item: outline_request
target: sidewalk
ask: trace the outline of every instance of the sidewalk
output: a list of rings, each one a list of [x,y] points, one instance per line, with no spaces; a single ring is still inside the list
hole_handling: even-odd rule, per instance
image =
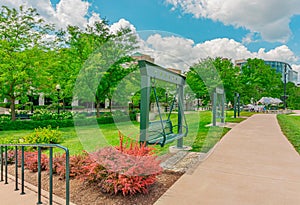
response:
[[[25,194],[21,195],[21,185],[18,186],[19,190],[15,191],[15,183],[14,176],[8,175],[8,184],[5,184],[3,180],[0,184],[0,205],[34,205],[38,203],[37,187],[33,185],[26,182],[25,181],[25,185],[24,190]],[[41,190],[41,201],[43,205],[46,205],[50,204],[49,201],[49,194],[46,190]],[[63,205],[65,204],[65,200],[55,195],[53,195],[53,205]],[[75,205],[74,203],[70,202],[70,205]]]
[[[4,184],[4,182],[1,182],[0,187],[0,197],[1,201],[0,204],[7,205],[32,205],[37,204],[37,194],[34,192],[26,188],[25,191],[26,194],[22,195],[20,194],[21,192],[20,190],[16,191],[14,191],[15,189],[15,181],[8,179],[8,184]]]
[[[276,119],[276,115],[270,114],[259,114],[253,116],[236,126],[226,134],[209,157],[196,168],[192,174],[184,174],[154,205],[185,204],[190,205],[194,204],[215,205],[296,205],[300,204],[300,157],[282,133]]]

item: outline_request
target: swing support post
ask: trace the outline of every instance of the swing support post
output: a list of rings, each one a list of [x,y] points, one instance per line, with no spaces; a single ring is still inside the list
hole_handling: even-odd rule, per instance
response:
[[[145,143],[147,138],[147,130],[149,126],[149,113],[150,99],[150,85],[150,77],[146,75],[142,75],[141,78],[141,99],[140,112],[141,116],[148,116],[148,117],[141,117],[140,120],[140,143]]]
[[[182,134],[183,130],[183,119],[182,121],[184,113],[183,106],[183,102],[184,90],[183,85],[179,85],[178,90],[178,103],[182,106],[178,106],[178,133],[181,134]],[[177,140],[177,148],[183,148],[183,138],[181,138]]]
[[[148,140],[149,132],[148,134],[149,126],[149,118],[151,86],[151,80],[161,80],[176,85],[178,90],[178,129],[177,138],[173,133],[169,136],[173,138],[166,139],[166,134],[164,128],[164,123],[160,115],[160,120],[163,131],[164,139],[160,144],[162,146],[166,143],[170,142],[172,139],[177,141],[177,147],[182,149],[183,145],[183,136],[187,136],[187,124],[183,125],[184,121],[186,124],[185,115],[184,117],[183,98],[185,81],[185,77],[177,73],[175,73],[150,62],[143,60],[139,60],[138,62],[140,70],[141,76],[141,105],[140,110],[141,108],[140,115],[140,143],[146,143],[147,145]],[[185,128],[186,132],[184,134],[182,129]],[[170,120],[168,117],[168,121]]]

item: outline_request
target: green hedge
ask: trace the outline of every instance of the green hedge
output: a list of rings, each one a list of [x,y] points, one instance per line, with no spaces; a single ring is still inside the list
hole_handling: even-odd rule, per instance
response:
[[[41,121],[27,120],[6,121],[4,121],[0,122],[0,129],[1,131],[8,130],[33,130],[33,129],[41,127],[41,128],[50,126],[53,128],[60,127],[58,128],[67,127],[74,127],[74,120],[72,119],[67,119],[63,120],[45,120]],[[75,120],[76,126],[84,126],[91,125],[95,123],[95,118],[89,118],[85,119],[79,119]],[[109,124],[114,123],[114,121],[113,117],[104,117],[100,118],[97,118],[97,123],[100,124]],[[124,116],[125,117],[119,117],[117,122],[121,122],[128,121],[128,117]],[[134,121],[135,119],[135,115],[130,115],[130,120]]]

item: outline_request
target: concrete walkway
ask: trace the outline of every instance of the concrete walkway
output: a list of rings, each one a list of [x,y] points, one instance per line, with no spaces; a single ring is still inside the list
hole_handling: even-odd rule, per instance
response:
[[[21,185],[18,186],[19,190],[15,191],[15,183],[14,176],[8,175],[8,184],[6,184],[3,180],[0,184],[0,205],[34,205],[38,203],[37,187],[33,185],[26,182],[25,181],[25,185],[24,190],[25,194],[21,195]],[[42,190],[41,195],[41,201],[43,205],[47,205],[50,204],[49,201],[49,194],[46,190]],[[65,204],[65,200],[55,195],[53,195],[53,205],[63,205]],[[70,203],[70,205],[75,205],[74,203]]]
[[[276,119],[276,115],[270,114],[259,114],[253,116],[236,126],[223,137],[210,156],[196,168],[192,174],[184,174],[154,205],[167,205],[171,204],[190,205],[261,205],[300,205],[300,157],[282,133]]]

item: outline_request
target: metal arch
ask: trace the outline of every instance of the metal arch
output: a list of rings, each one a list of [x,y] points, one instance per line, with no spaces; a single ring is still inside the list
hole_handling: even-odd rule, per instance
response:
[[[170,71],[155,64],[144,60],[139,60],[138,63],[140,69],[141,77],[141,105],[140,110],[141,108],[140,121],[140,143],[146,143],[148,134],[147,131],[149,127],[149,113],[151,85],[151,79],[156,79],[164,81],[173,84],[177,85],[178,88],[179,102],[183,106],[183,92],[185,83],[185,77],[177,73]],[[178,116],[178,133],[182,133],[183,121],[184,114],[183,111],[183,107],[179,109]],[[183,138],[177,140],[177,147],[182,148],[183,146]]]
[[[143,76],[148,76],[152,78],[161,80],[174,84],[184,86],[186,77],[179,74],[166,69],[159,66],[155,64],[144,60],[137,61],[140,68],[141,74]]]

